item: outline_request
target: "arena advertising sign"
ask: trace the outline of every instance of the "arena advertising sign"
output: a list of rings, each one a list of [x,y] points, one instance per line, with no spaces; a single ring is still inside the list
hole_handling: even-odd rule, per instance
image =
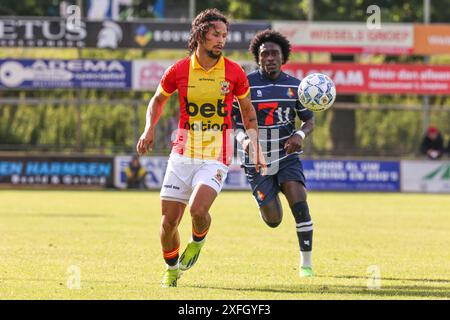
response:
[[[336,53],[355,53],[409,54],[413,53],[414,41],[414,29],[412,24],[390,23],[382,23],[380,29],[369,29],[365,23],[325,22],[319,23],[275,21],[273,24],[273,29],[287,36],[291,43],[293,51],[322,51]]]
[[[302,160],[307,181],[307,186],[310,190],[375,191],[389,191],[391,192],[400,191],[400,162],[366,161],[328,160]],[[141,165],[146,168],[147,174],[145,181],[145,186],[150,189],[160,189],[162,185],[167,163],[168,157],[140,157]],[[250,190],[244,171],[236,161],[229,168],[227,177],[224,184],[224,190]],[[122,189],[127,188],[125,169],[131,161],[131,156],[119,156],[115,158],[115,187]]]
[[[247,178],[244,172],[244,170],[236,161],[228,167],[230,168],[229,169],[226,180],[225,180],[223,189],[228,190],[247,190],[251,191],[251,189],[250,185],[247,180]]]
[[[0,59],[0,89],[79,88],[116,89],[127,89],[152,91],[156,89],[165,70],[176,61],[166,60],[135,60],[131,61],[115,60],[66,60]],[[450,65],[379,65],[347,64],[343,63],[329,64],[298,64],[290,63],[283,66],[283,70],[299,78],[303,78],[308,74],[315,72],[325,73],[331,77],[336,85],[338,93],[373,93],[394,94],[401,93],[450,95]],[[248,61],[239,62],[248,73],[255,68],[255,63]]]
[[[133,90],[137,90],[154,91],[156,90],[163,75],[166,69],[176,61],[169,60],[134,60],[132,67],[132,86]]]
[[[432,25],[414,25],[414,53],[421,55],[446,54],[450,54],[450,24],[443,25],[436,24]]]
[[[307,188],[311,190],[325,190],[348,191],[379,191],[396,192],[400,190],[400,163],[397,161],[370,161],[336,160],[302,160]]]
[[[164,176],[167,166],[168,157],[141,157],[139,158],[141,166],[146,169],[146,175],[144,180],[144,184],[146,188],[151,189],[156,189],[161,188]],[[114,162],[115,162],[114,171],[114,187],[121,189],[127,189],[127,180],[125,172],[126,167],[131,163],[132,157],[130,156],[116,156]]]
[[[157,22],[144,20],[135,22],[95,21],[80,21],[79,25],[74,25],[68,20],[47,17],[43,18],[31,18],[20,17],[16,18],[0,18],[0,47],[52,47],[59,48],[76,47],[103,48],[107,49],[128,48],[159,49],[187,49],[187,43],[190,32],[191,24],[187,22]],[[253,22],[231,23],[228,35],[227,49],[247,50],[251,40],[258,31],[269,28],[271,24],[267,22]]]
[[[131,62],[114,60],[44,60],[22,59],[18,60],[14,59],[0,59],[0,89],[11,89],[15,88],[19,89],[60,88],[70,88],[131,89]]]
[[[177,22],[154,22],[150,23],[146,22],[141,23],[135,22],[136,23],[120,24],[129,29],[128,35],[121,45],[121,47],[135,48],[182,49],[187,49],[187,44],[190,34],[191,23]],[[231,23],[228,35],[226,49],[229,50],[248,50],[249,44],[251,40],[257,32],[271,27],[270,23],[260,22],[255,23]]]
[[[318,72],[326,74],[332,78],[335,83],[338,94],[347,93],[376,93],[391,94],[406,93],[438,95],[450,95],[450,65],[392,65],[388,64],[374,65],[342,63],[330,64],[295,64],[291,63],[283,66],[283,70],[301,79],[306,75],[311,73]]]
[[[171,60],[134,60],[130,61],[118,60],[56,60],[10,59],[0,59],[0,89],[41,89],[74,88],[119,89],[128,89],[150,91],[155,91],[166,69],[177,61]],[[254,69],[254,63],[246,61],[240,62],[244,69],[250,71]]]
[[[145,187],[149,189],[160,189],[162,185],[167,165],[168,157],[140,157],[141,166],[145,168],[147,173],[144,182]],[[250,188],[242,168],[237,164],[231,164],[229,170],[223,189],[237,190],[240,189],[248,189]],[[116,188],[123,189],[127,188],[127,181],[125,171],[126,168],[129,164],[132,158],[131,156],[117,156],[115,159],[114,184]]]
[[[41,18],[13,17],[2,17],[0,20],[0,47],[53,47],[57,48],[66,47],[72,47],[74,48],[86,46],[86,38],[88,32],[85,21],[80,21],[79,25],[75,27],[66,21],[58,18],[45,17]]]
[[[406,160],[401,162],[401,171],[402,175],[401,182],[401,190],[404,192],[419,192],[442,193],[450,193],[450,161],[422,161]]]
[[[132,60],[132,86],[133,90],[155,91],[156,90],[163,75],[166,69],[171,65],[177,61],[174,60]],[[256,67],[256,63],[249,61],[237,61],[243,68],[247,73],[252,72]]]
[[[113,158],[107,157],[61,157],[63,156],[47,157],[36,156],[30,157],[10,157],[2,156],[0,159],[0,184],[33,186],[37,185],[45,187],[52,186],[60,186],[77,187],[82,186],[113,187]]]

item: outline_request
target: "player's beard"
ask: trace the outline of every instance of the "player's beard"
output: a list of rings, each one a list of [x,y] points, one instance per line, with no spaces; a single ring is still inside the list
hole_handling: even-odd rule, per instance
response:
[[[267,69],[263,68],[261,68],[262,73],[266,75],[267,78],[271,79],[275,79],[277,77],[278,73],[278,71],[276,70],[272,70],[268,71]]]
[[[214,59],[218,59],[220,58],[222,54],[221,52],[218,54],[214,54],[212,50],[206,50],[207,55],[211,58]]]
[[[278,67],[269,69],[262,66],[260,66],[261,69],[263,73],[264,73],[271,79],[276,78],[279,74],[281,71],[280,67],[279,69]]]

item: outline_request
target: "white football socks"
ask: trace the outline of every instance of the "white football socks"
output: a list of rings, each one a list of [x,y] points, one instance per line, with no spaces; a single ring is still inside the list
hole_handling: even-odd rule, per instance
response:
[[[301,267],[307,267],[311,268],[312,266],[312,251],[300,251],[301,255]]]

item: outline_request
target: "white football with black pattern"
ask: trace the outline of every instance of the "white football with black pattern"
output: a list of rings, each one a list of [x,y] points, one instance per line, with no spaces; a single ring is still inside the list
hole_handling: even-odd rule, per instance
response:
[[[299,100],[304,107],[314,112],[319,112],[324,111],[330,108],[333,104],[336,98],[336,88],[334,83],[331,78],[324,74],[318,73],[314,73],[306,76],[301,82],[298,88],[298,96]]]

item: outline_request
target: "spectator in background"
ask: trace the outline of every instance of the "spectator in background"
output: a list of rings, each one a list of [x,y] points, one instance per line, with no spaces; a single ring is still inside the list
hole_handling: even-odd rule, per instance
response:
[[[127,179],[127,188],[130,189],[144,189],[145,185],[144,184],[144,179],[146,175],[146,171],[144,167],[141,166],[138,156],[134,155],[132,159],[125,171]]]
[[[444,144],[442,136],[438,129],[435,127],[429,127],[427,131],[426,135],[423,139],[420,150],[422,154],[426,155],[430,159],[437,159],[441,157],[444,152]]]

